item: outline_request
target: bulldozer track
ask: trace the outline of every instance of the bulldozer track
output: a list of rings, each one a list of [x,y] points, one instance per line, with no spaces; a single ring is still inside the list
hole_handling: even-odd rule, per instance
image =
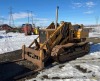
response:
[[[88,46],[87,46],[88,44],[85,43],[80,43],[79,46],[81,49],[79,49],[75,47],[74,44],[70,43],[65,45],[58,45],[53,48],[51,55],[53,57],[54,60],[60,63],[63,63],[63,62],[69,61],[77,58],[77,57],[80,57],[86,54],[86,53],[88,53],[89,49],[87,48]],[[82,51],[83,48],[81,48],[83,46],[85,45],[85,49]],[[81,50],[78,53],[77,50]],[[76,51],[74,51],[74,53],[73,53],[73,50],[76,50]],[[83,44],[83,45],[82,44]],[[85,44],[86,44],[86,45]],[[73,46],[74,46],[74,47]],[[75,49],[74,48],[75,48]]]

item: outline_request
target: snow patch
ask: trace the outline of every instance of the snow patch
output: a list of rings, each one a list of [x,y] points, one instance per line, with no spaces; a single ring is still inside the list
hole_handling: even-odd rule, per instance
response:
[[[32,41],[36,38],[37,38],[38,35],[35,35],[25,36],[24,33],[5,33],[5,31],[1,31],[3,32],[0,32],[0,37],[3,37],[1,38],[0,39],[0,54],[7,52],[14,51],[22,48],[22,45],[26,44],[24,45],[28,46],[29,46],[29,43],[30,45]]]

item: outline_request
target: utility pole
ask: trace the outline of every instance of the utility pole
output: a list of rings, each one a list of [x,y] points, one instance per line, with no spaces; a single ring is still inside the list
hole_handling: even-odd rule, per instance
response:
[[[31,14],[32,24],[33,27],[33,15],[31,10]]]
[[[57,6],[56,11],[56,19],[55,26],[55,30],[57,28],[58,18],[58,12],[59,6]]]
[[[98,27],[99,16],[97,16],[96,19],[96,24]]]
[[[95,16],[96,20],[97,29],[98,33],[100,30],[98,25],[99,17],[98,15],[96,18]]]
[[[29,23],[29,10],[27,10],[28,18],[28,25]]]
[[[9,21],[9,24],[10,26],[14,26],[14,22],[12,12],[12,7],[10,7],[9,10],[10,10],[9,15],[10,13],[9,19],[10,17]]]

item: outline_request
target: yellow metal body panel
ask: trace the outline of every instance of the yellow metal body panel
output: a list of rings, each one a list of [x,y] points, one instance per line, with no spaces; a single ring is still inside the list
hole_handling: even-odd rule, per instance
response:
[[[76,31],[75,35],[76,33],[76,38],[79,39],[81,38],[81,31],[77,30],[79,31]]]
[[[77,29],[79,30],[75,31],[75,38],[79,39],[88,37],[89,33],[88,30],[82,29]]]
[[[37,35],[39,34],[39,30],[36,28],[35,27],[33,32]]]

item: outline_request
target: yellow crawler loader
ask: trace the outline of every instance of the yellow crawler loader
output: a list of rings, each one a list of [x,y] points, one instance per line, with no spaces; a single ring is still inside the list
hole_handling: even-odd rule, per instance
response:
[[[84,29],[83,25],[77,25],[79,24],[73,25],[69,22],[66,22],[62,21],[59,25],[58,23],[56,28],[54,23],[52,23],[45,29],[40,29],[39,31],[39,35],[27,48],[24,44],[22,47],[22,58],[32,62],[32,63],[38,67],[38,70],[42,70],[45,66],[51,62],[55,62],[55,61],[59,63],[63,63],[72,59],[74,59],[78,57],[82,56],[88,53],[90,48],[90,46],[88,42],[86,42],[86,38],[88,37],[88,33],[90,33],[88,31]]]

